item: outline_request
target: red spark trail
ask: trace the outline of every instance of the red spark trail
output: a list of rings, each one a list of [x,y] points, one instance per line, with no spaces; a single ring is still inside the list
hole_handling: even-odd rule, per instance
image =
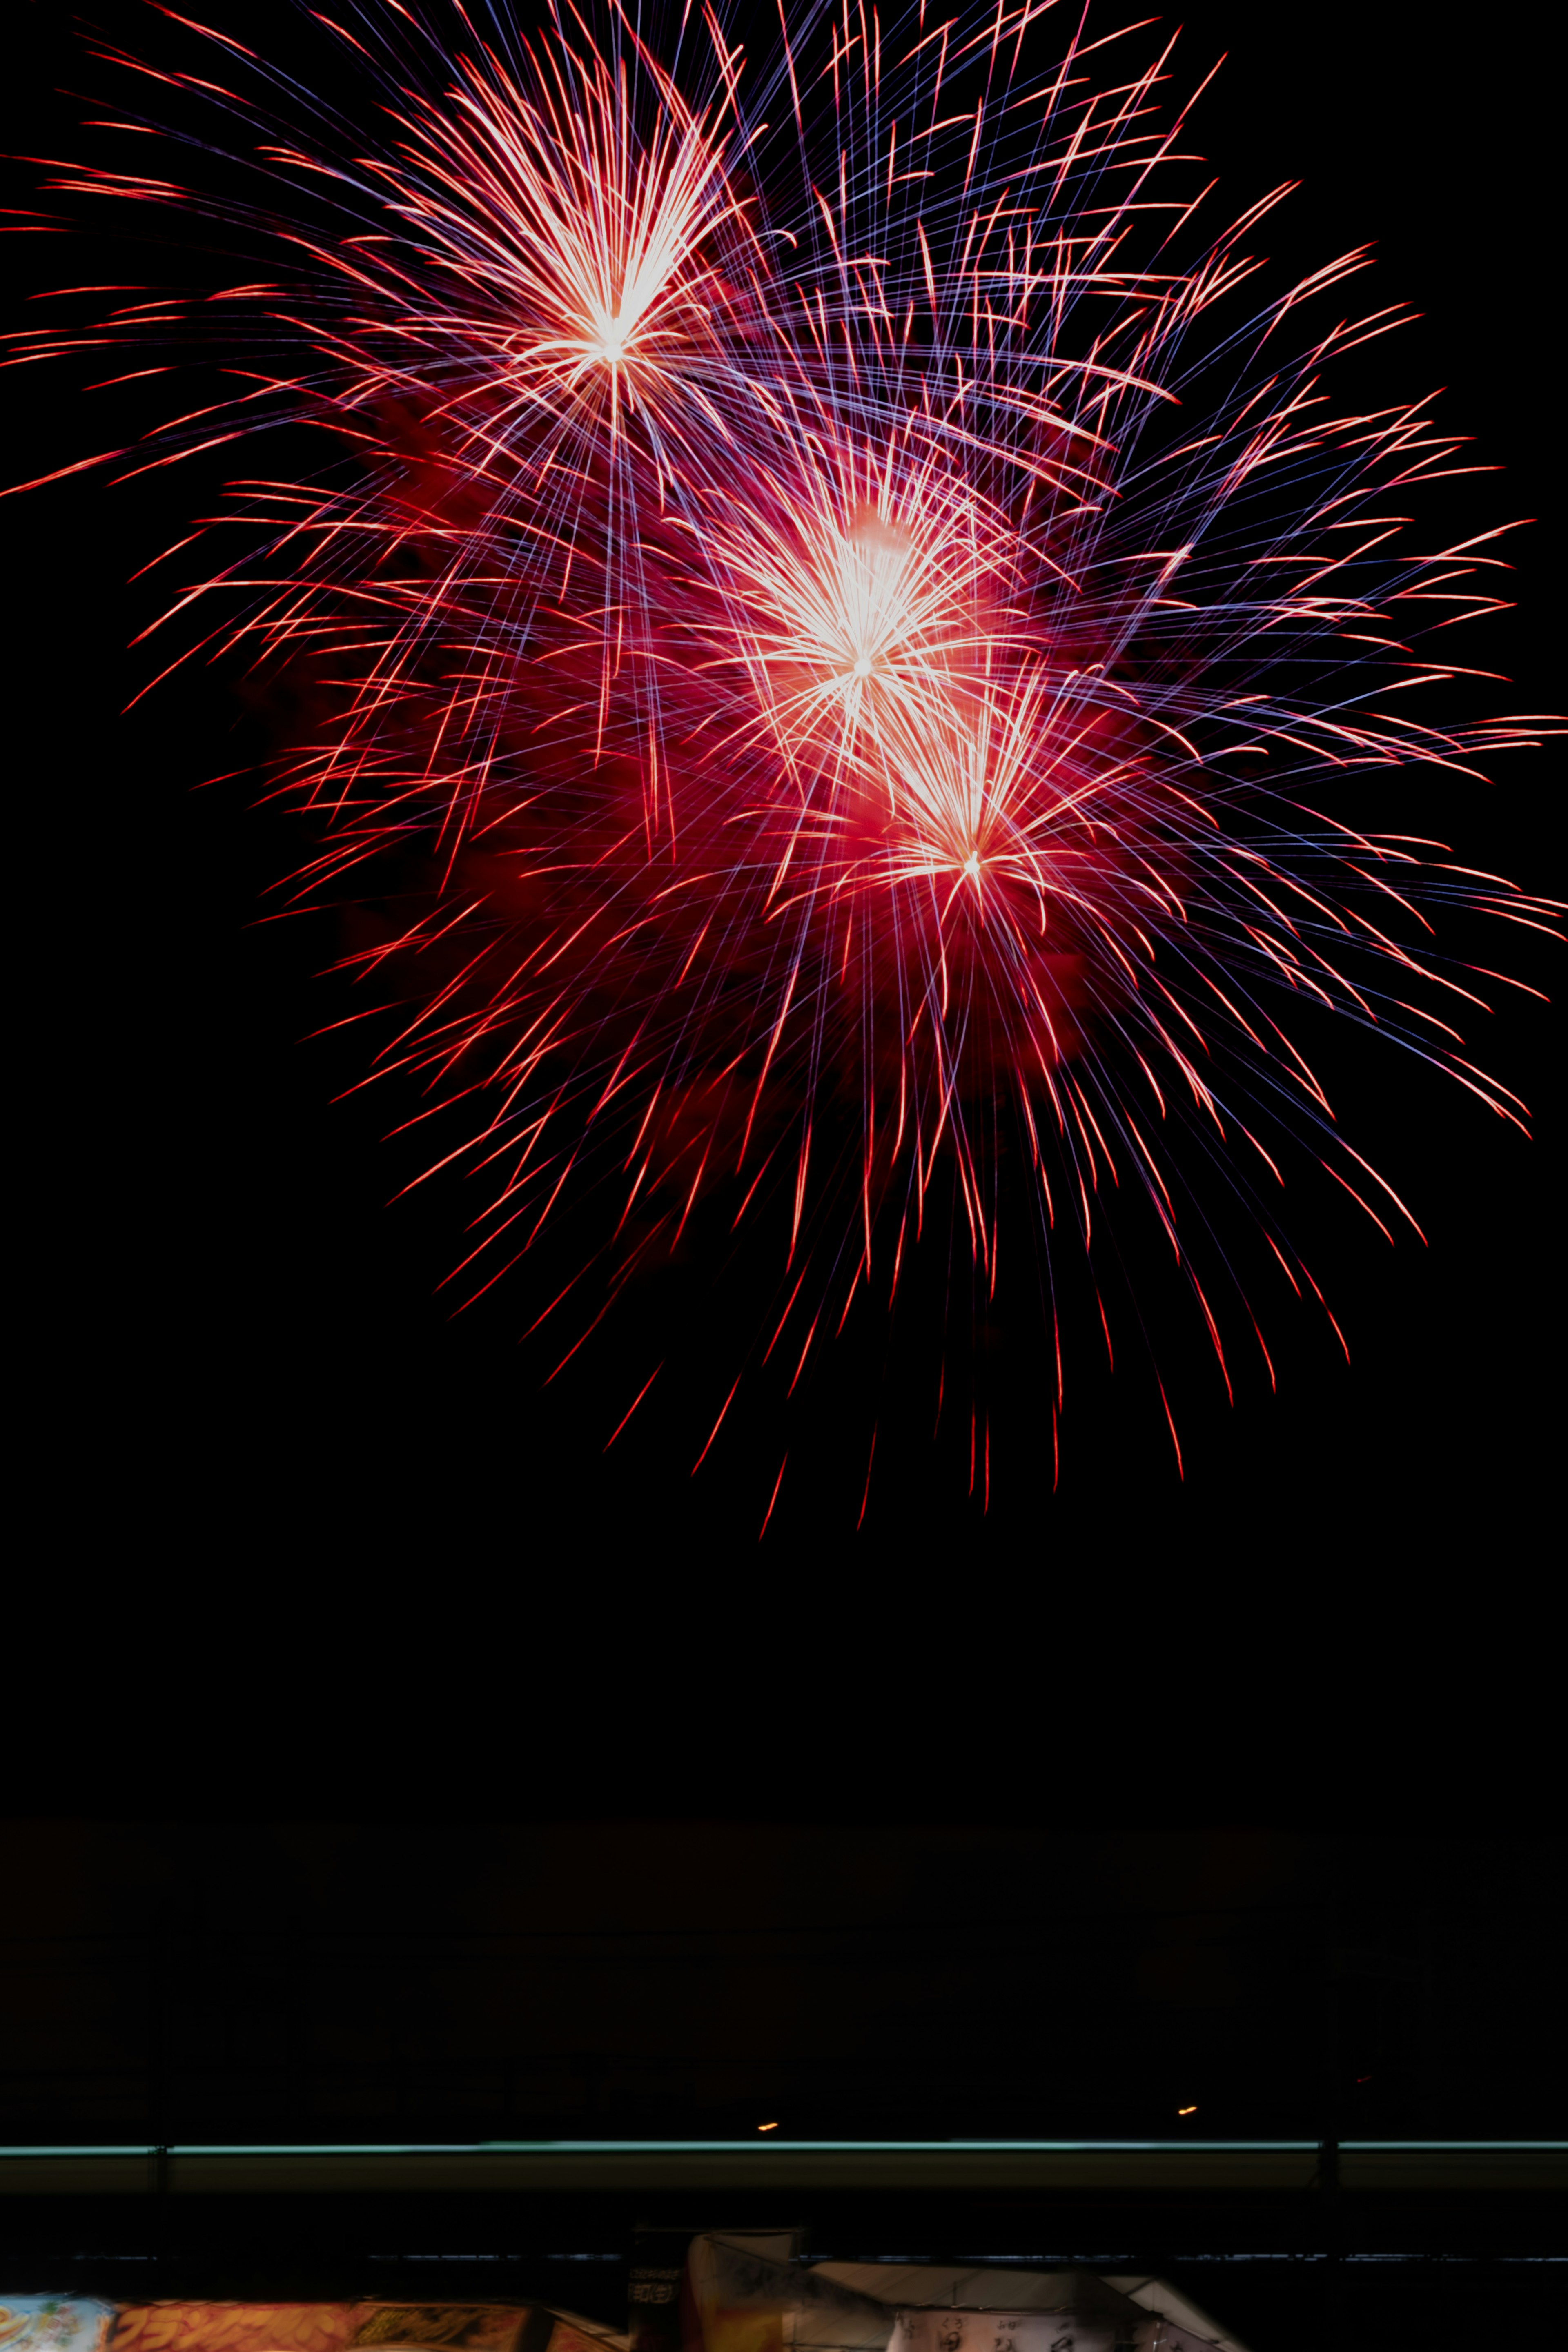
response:
[[[777,1239],[777,1291],[746,1360],[716,1368],[701,1465],[748,1376],[777,1353],[796,1379],[861,1298],[892,1302],[919,1250],[963,1260],[984,1315],[1021,1227],[1048,1260],[1099,1250],[1120,1194],[1141,1202],[1180,1273],[1229,1392],[1222,1315],[1189,1252],[1189,1164],[1208,1168],[1215,1217],[1256,1223],[1294,1294],[1317,1293],[1275,1208],[1287,1146],[1304,1143],[1381,1230],[1404,1204],[1340,1130],[1306,1046],[1322,1013],[1405,1046],[1516,1124],[1521,1107],[1475,1066],[1461,1026],[1496,973],[1447,959],[1446,908],[1549,926],[1556,910],[1405,835],[1367,831],[1357,788],[1373,771],[1459,769],[1541,739],[1538,719],[1409,716],[1401,697],[1470,675],[1416,648],[1411,629],[1494,609],[1492,534],[1407,543],[1405,508],[1460,447],[1409,404],[1364,415],[1331,397],[1331,362],[1398,320],[1387,305],[1329,315],[1368,261],[1363,247],[1273,291],[1252,244],[1284,190],[1205,237],[1166,67],[1114,70],[1120,33],[1054,42],[1047,10],[963,6],[941,22],[808,5],[762,28],[710,6],[650,30],[612,5],[522,32],[504,12],[392,8],[351,37],[365,104],[342,120],[216,28],[189,27],[197,61],[176,72],[103,51],[162,105],[246,124],[253,196],[205,185],[200,144],[166,138],[155,170],[59,167],[50,184],[73,199],[204,210],[245,250],[245,274],[191,311],[161,298],[15,339],[18,356],[222,341],[243,386],[228,406],[172,417],[151,451],[81,461],[132,468],[283,425],[310,428],[314,463],[234,483],[229,546],[171,600],[172,665],[224,653],[308,684],[310,716],[272,780],[313,829],[294,900],[358,902],[342,965],[373,1008],[365,1073],[449,1138],[427,1162],[483,1188],[460,1257],[465,1298],[500,1284],[568,1214],[589,1242],[529,1325],[590,1294],[559,1371],[711,1201]],[[971,1411],[972,1486],[990,1494],[991,1420]],[[1238,1316],[1274,1377],[1253,1301]],[[1060,1362],[1054,1306],[1037,1350]]]

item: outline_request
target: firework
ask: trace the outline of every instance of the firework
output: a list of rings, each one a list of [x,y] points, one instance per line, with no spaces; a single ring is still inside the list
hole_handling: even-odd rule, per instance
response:
[[[1269,204],[1205,235],[1163,51],[1121,70],[1143,34],[1065,29],[1045,7],[869,17],[845,3],[782,16],[758,50],[711,7],[657,33],[627,16],[384,13],[342,32],[367,77],[365,108],[341,122],[219,28],[189,27],[223,69],[153,75],[149,110],[203,97],[252,125],[264,188],[246,202],[165,173],[69,173],[62,187],[217,213],[265,266],[203,305],[244,354],[234,410],[170,425],[161,455],[282,424],[310,425],[336,454],[300,478],[236,487],[244,552],[195,580],[176,610],[211,615],[203,642],[310,676],[315,722],[276,776],[316,828],[294,890],[401,903],[407,917],[362,927],[344,964],[393,1017],[366,1070],[467,1123],[434,1164],[464,1167],[485,1190],[455,1281],[468,1298],[506,1276],[569,1207],[595,1228],[583,1259],[605,1294],[566,1351],[709,1201],[771,1234],[778,1289],[748,1359],[804,1373],[860,1296],[885,1312],[918,1251],[958,1256],[985,1293],[1015,1222],[1051,1265],[1096,1247],[1110,1199],[1135,1195],[1162,1230],[1224,1370],[1224,1319],[1188,1252],[1184,1153],[1199,1137],[1221,1216],[1246,1211],[1291,1286],[1321,1296],[1279,1217],[1283,1153],[1301,1140],[1384,1230],[1411,1213],[1340,1130],[1299,1034],[1302,1007],[1334,1013],[1436,1063],[1506,1120],[1523,1108],[1473,1066],[1449,1010],[1482,1001],[1479,978],[1433,948],[1428,910],[1447,902],[1538,925],[1552,910],[1412,841],[1359,828],[1355,781],[1372,769],[1458,765],[1541,737],[1529,719],[1424,722],[1398,697],[1458,675],[1415,645],[1423,627],[1495,607],[1485,543],[1409,551],[1406,505],[1456,451],[1417,407],[1342,408],[1323,370],[1400,316],[1338,308],[1363,252],[1267,294],[1252,246]],[[100,323],[100,337],[190,337],[180,306],[152,301]],[[1038,1344],[1052,1368],[1052,1459],[1065,1353],[1048,1306]]]

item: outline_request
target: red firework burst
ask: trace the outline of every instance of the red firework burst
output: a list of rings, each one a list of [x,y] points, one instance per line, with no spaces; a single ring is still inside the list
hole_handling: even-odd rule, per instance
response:
[[[394,1017],[367,1069],[464,1123],[431,1167],[464,1166],[487,1188],[456,1277],[466,1299],[495,1285],[571,1205],[595,1236],[536,1320],[574,1297],[572,1353],[639,1267],[676,1247],[700,1202],[775,1235],[777,1297],[757,1315],[753,1354],[802,1374],[860,1296],[892,1299],[917,1250],[959,1255],[989,1294],[1010,1222],[1052,1255],[1093,1247],[1107,1195],[1135,1191],[1163,1231],[1224,1369],[1223,1318],[1190,1256],[1178,1204],[1194,1136],[1296,1287],[1317,1289],[1273,1210],[1285,1142],[1300,1138],[1384,1229],[1409,1212],[1340,1131],[1296,1032],[1302,1006],[1330,1010],[1435,1061],[1506,1120],[1523,1108],[1475,1067],[1444,1011],[1479,1002],[1476,973],[1412,943],[1444,900],[1537,925],[1548,906],[1354,822],[1353,780],[1371,769],[1459,765],[1541,736],[1529,718],[1420,723],[1394,697],[1459,674],[1414,648],[1416,626],[1493,608],[1481,542],[1408,552],[1395,503],[1448,469],[1456,446],[1413,406],[1340,409],[1320,387],[1324,364],[1398,322],[1382,308],[1293,338],[1298,315],[1364,266],[1353,252],[1259,303],[1247,242],[1273,198],[1205,239],[1178,171],[1185,110],[1161,112],[1168,53],[1119,79],[1117,34],[1053,37],[1041,6],[913,13],[885,26],[844,3],[803,10],[752,57],[712,7],[658,45],[626,16],[386,15],[351,33],[375,104],[340,122],[220,28],[190,27],[222,66],[153,75],[160,106],[211,101],[252,125],[265,202],[158,173],[68,173],[58,186],[220,215],[258,262],[203,307],[242,352],[233,408],[165,427],[158,457],[281,424],[310,425],[334,454],[289,478],[237,485],[244,552],[192,583],[174,611],[217,614],[203,641],[308,678],[313,721],[276,779],[317,826],[294,890],[402,909],[356,917],[345,964]],[[181,305],[138,300],[96,333],[189,338]],[[1060,1408],[1062,1344],[1040,1330]]]

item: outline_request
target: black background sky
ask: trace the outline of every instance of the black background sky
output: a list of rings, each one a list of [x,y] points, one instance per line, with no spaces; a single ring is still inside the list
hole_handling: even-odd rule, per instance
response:
[[[328,936],[254,924],[259,893],[291,854],[279,821],[251,811],[246,782],[197,789],[245,740],[221,681],[191,679],[120,716],[147,672],[125,644],[147,606],[126,576],[182,527],[191,498],[177,472],[116,491],[89,478],[8,503],[15,913],[31,940],[12,1013],[29,1200],[18,1234],[19,1286],[28,1297],[26,1491],[39,1586],[89,1560],[133,1618],[128,1591],[193,1559],[267,1634],[264,1592],[316,1560],[378,1617],[404,1559],[433,1570],[422,1602],[451,1643],[483,1643],[458,1595],[465,1576],[538,1577],[629,1622],[682,1618],[681,1572],[717,1566],[748,1587],[779,1433],[742,1418],[695,1482],[688,1474],[707,1407],[696,1391],[601,1453],[669,1309],[654,1298],[642,1331],[546,1397],[506,1296],[454,1325],[434,1286],[454,1260],[459,1203],[448,1193],[387,1209],[401,1168],[374,1108],[330,1101],[353,1071],[338,1050],[300,1041],[329,1014]],[[1247,1597],[1213,1648],[1252,1643],[1286,1674],[1310,1650],[1370,1738],[1417,1716],[1410,1659],[1437,1637],[1445,1657],[1443,1769],[1461,1783],[1481,1720],[1532,1755],[1541,1720],[1526,1688],[1557,1478],[1563,1140],[1557,1016],[1519,997],[1489,1029],[1489,1066],[1537,1111],[1533,1145],[1436,1080],[1346,1051],[1340,1079],[1359,1143],[1414,1202],[1432,1244],[1387,1246],[1319,1202],[1298,1227],[1351,1339],[1349,1370],[1319,1324],[1278,1314],[1279,1399],[1251,1373],[1232,1412],[1195,1355],[1178,1363],[1188,1477],[1177,1485],[1146,1382],[1103,1380],[1087,1347],[1065,1423],[1061,1494],[1023,1414],[998,1449],[989,1517],[969,1505],[955,1458],[913,1441],[879,1477],[856,1539],[873,1354],[848,1355],[783,1489],[746,1640],[858,1610],[861,1642],[889,1614],[941,1631],[1016,1575],[1015,1632],[1066,1626],[1120,1653],[1139,1580],[1154,1579],[1137,1646],[1210,1618],[1226,1579]],[[1524,610],[1476,633],[1467,656],[1512,672],[1518,708],[1551,708],[1556,531],[1550,412],[1555,333],[1546,177],[1546,12],[1506,5],[1461,20],[1398,0],[1281,12],[1206,0],[1186,10],[1177,67],[1191,78],[1230,51],[1197,129],[1237,209],[1282,176],[1304,182],[1272,242],[1282,269],[1376,238],[1379,301],[1406,296],[1426,317],[1379,352],[1388,394],[1446,384],[1442,410],[1507,469],[1484,494],[1486,517],[1542,516],[1513,547]],[[1499,788],[1441,795],[1441,833],[1471,862],[1551,889],[1557,801],[1551,752],[1500,764]],[[55,93],[96,81],[71,56],[68,10],[28,0],[9,58],[13,149],[69,153],[78,109]],[[68,371],[12,384],[11,473],[29,476],[116,437]],[[847,1582],[807,1610],[794,1578],[837,1557]],[[85,275],[83,252],[28,241],[23,266]],[[1552,987],[1550,961],[1523,948],[1512,969]],[[117,5],[88,13],[123,30],[137,12]]]
[[[199,1822],[105,1818],[0,1823],[9,1915],[0,1943],[0,2142],[195,2142],[750,2134],[771,2118],[788,2137],[1083,2137],[1491,2139],[1561,2137],[1566,2043],[1553,1989],[1563,1913],[1560,1837],[1376,1831],[1349,1836],[1274,1830],[1103,1831],[1036,1822],[618,1820]]]

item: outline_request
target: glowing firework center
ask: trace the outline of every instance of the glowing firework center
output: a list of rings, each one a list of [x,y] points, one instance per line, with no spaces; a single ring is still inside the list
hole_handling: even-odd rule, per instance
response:
[[[249,259],[200,331],[238,331],[232,425],[198,411],[163,428],[159,464],[247,429],[310,424],[359,452],[345,473],[237,485],[254,548],[182,593],[171,614],[245,592],[216,639],[309,679],[310,737],[278,752],[279,785],[319,831],[300,887],[340,893],[374,1078],[418,1091],[410,1130],[444,1139],[406,1186],[461,1167],[483,1187],[454,1280],[467,1306],[503,1279],[521,1286],[553,1368],[613,1343],[621,1289],[661,1258],[755,1235],[746,1392],[775,1423],[849,1319],[924,1298],[934,1428],[951,1394],[945,1350],[993,1321],[1001,1265],[1176,1265],[1175,1309],[1207,1334],[1228,1394],[1233,1353],[1272,1384],[1263,1306],[1327,1299],[1281,1222],[1287,1172],[1321,1170],[1386,1234],[1414,1214],[1343,1134],[1308,1052],[1323,1012],[1401,1045],[1517,1127],[1525,1107],[1476,1067],[1459,1026],[1500,972],[1438,963],[1420,899],[1549,930],[1556,910],[1413,835],[1371,835],[1357,772],[1458,768],[1542,736],[1529,714],[1427,723],[1405,693],[1457,676],[1407,640],[1498,604],[1479,539],[1417,554],[1383,507],[1462,447],[1407,405],[1342,415],[1317,388],[1325,362],[1396,323],[1384,307],[1295,334],[1297,309],[1366,267],[1365,248],[1262,296],[1249,239],[1285,191],[1204,232],[1181,105],[1162,114],[1165,49],[1097,87],[1081,35],[1040,8],[907,12],[871,38],[827,10],[701,11],[666,56],[610,5],[454,50],[402,5],[321,34],[406,92],[391,144],[378,83],[343,154],[323,116],[277,146],[272,80],[224,35],[175,19],[200,54],[160,86],[193,117],[182,155],[233,154],[233,112],[262,128],[255,213],[288,298]],[[1055,1462],[1066,1378],[1054,1277],[1016,1293],[1044,1384],[1027,1444]],[[649,1408],[688,1382],[693,1465],[706,1461],[739,1387],[695,1344]],[[157,206],[201,204],[160,167],[82,181]],[[966,1461],[988,1495],[985,1372],[973,1355]],[[1247,1244],[1178,1210],[1199,1170]],[[581,1269],[561,1289],[536,1234],[568,1233]],[[1083,1337],[1111,1356],[1112,1313],[1095,1274]],[[112,317],[110,340],[168,331],[159,304]],[[657,1344],[615,1436],[663,1371]]]

